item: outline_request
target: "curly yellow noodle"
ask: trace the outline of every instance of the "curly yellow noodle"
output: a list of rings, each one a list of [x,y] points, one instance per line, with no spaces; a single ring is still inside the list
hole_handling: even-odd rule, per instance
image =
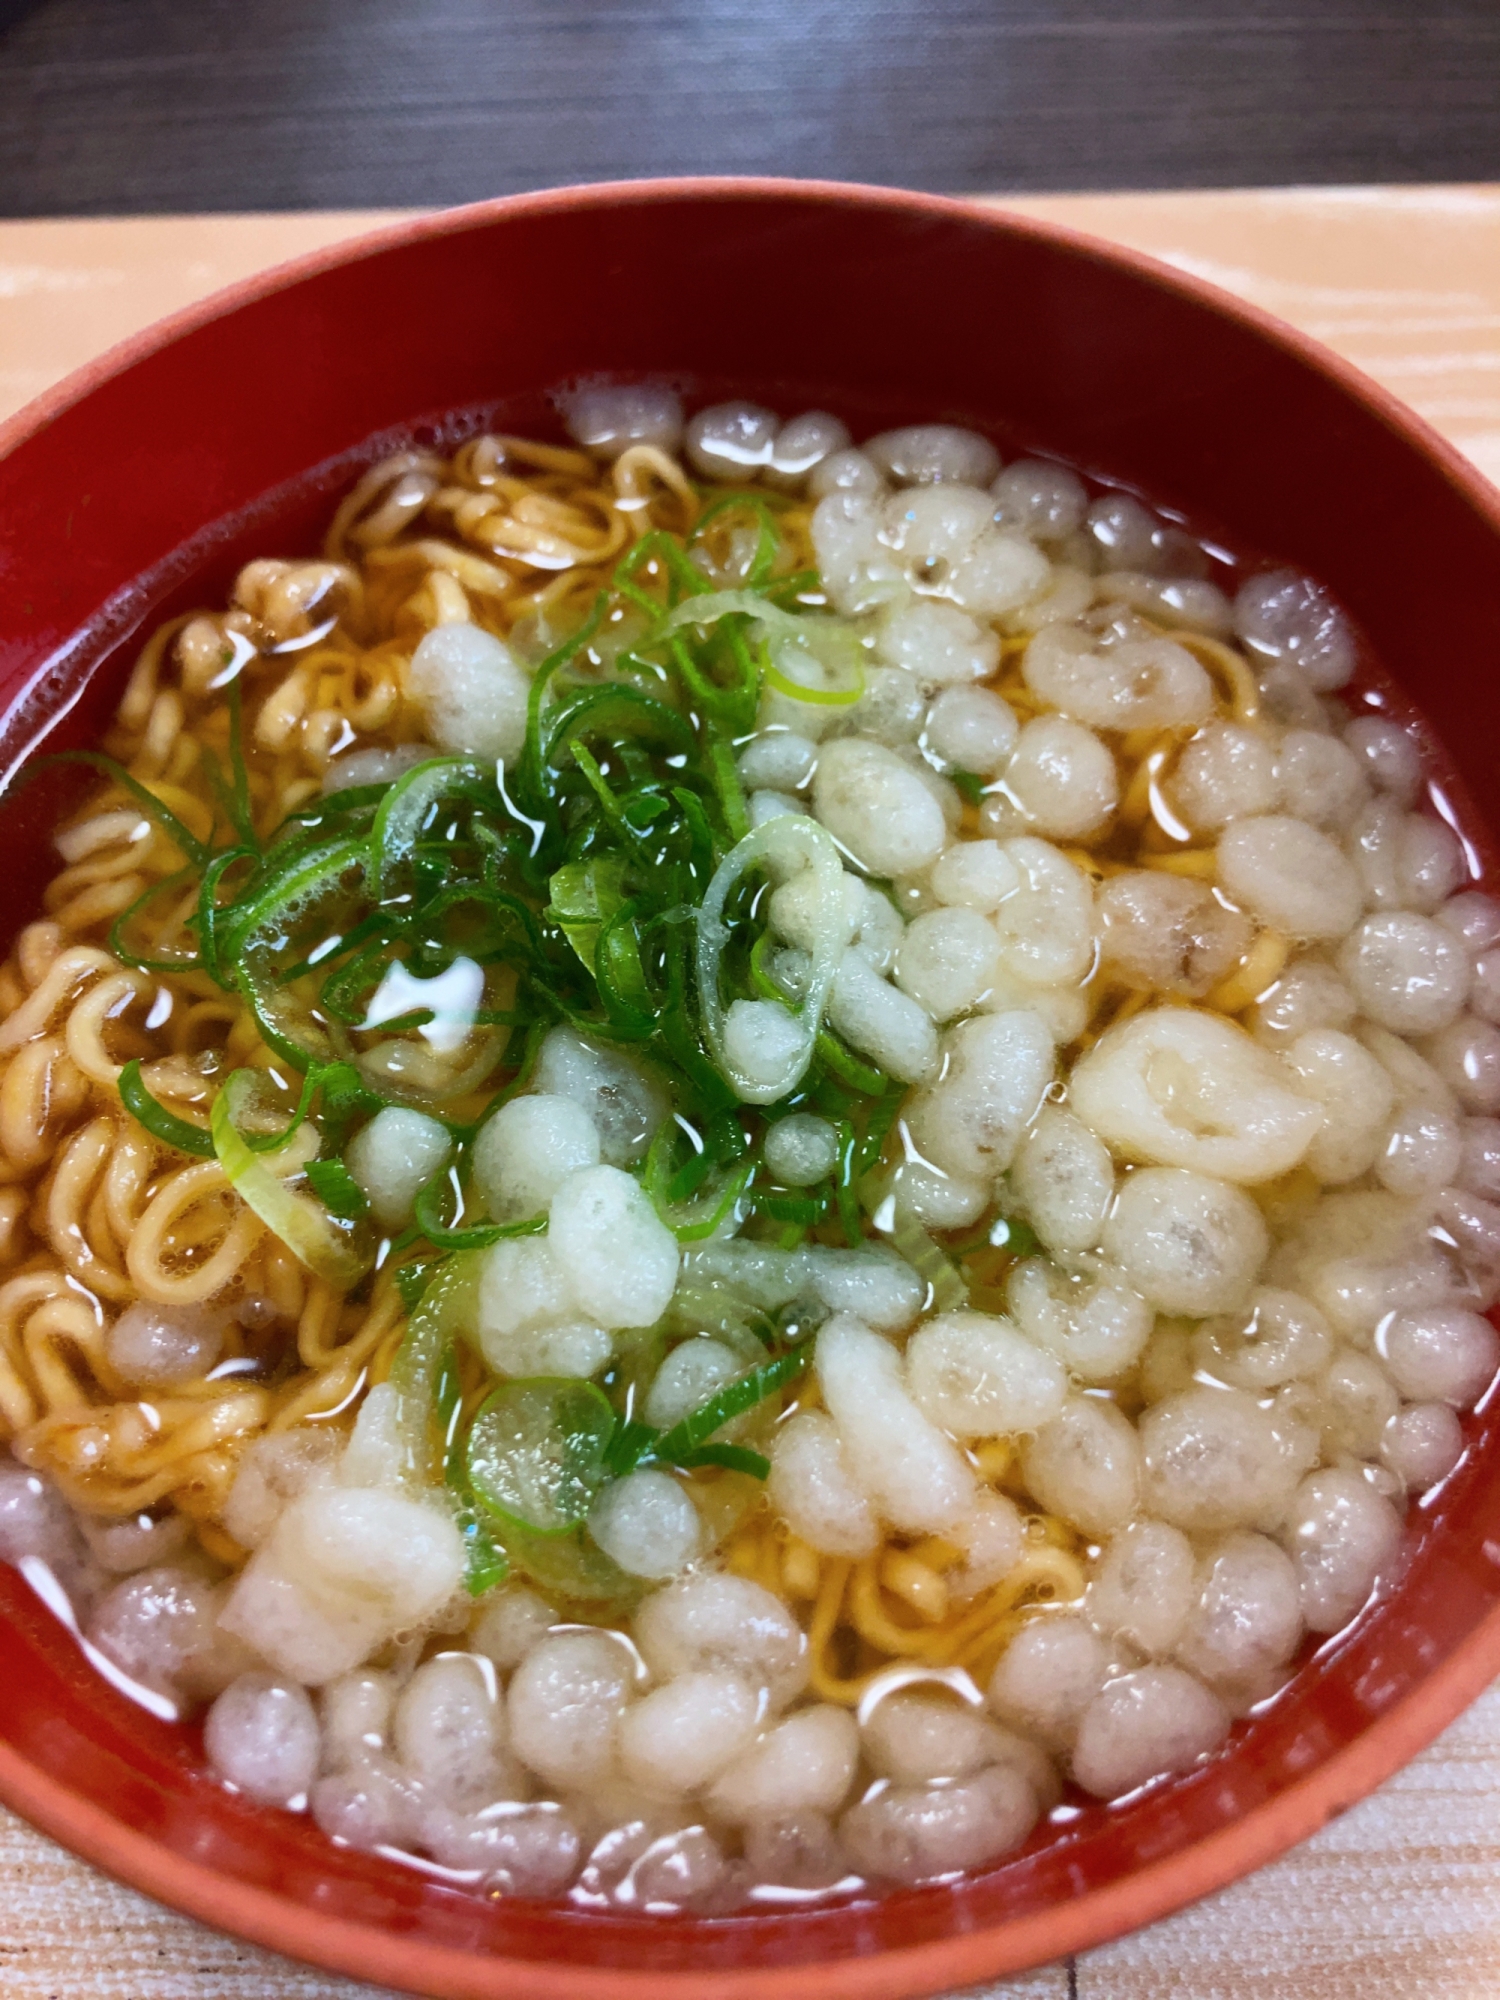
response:
[[[1211,882],[1217,878],[1218,866],[1216,848],[1182,850],[1165,853],[1152,853],[1141,855],[1141,866],[1204,881]]]
[[[1205,1005],[1230,1015],[1238,1014],[1258,1000],[1279,977],[1291,954],[1290,941],[1274,932],[1268,930],[1261,932],[1238,968],[1208,994]]]
[[[289,1249],[268,1232],[262,1237],[258,1252],[258,1257],[246,1279],[246,1291],[265,1298],[278,1318],[284,1322],[296,1323],[304,1311],[309,1286],[316,1282]]]
[[[1259,720],[1261,707],[1259,688],[1248,662],[1230,647],[1205,635],[1179,631],[1172,636],[1201,662],[1226,690],[1232,719],[1247,724],[1253,724]]]
[[[19,973],[24,992],[33,990],[41,983],[62,949],[61,931],[56,924],[46,919],[39,919],[25,926],[18,935],[14,949],[14,970]]]
[[[128,1274],[139,1296],[161,1304],[182,1305],[199,1304],[213,1298],[229,1284],[264,1231],[262,1223],[239,1204],[215,1251],[184,1271],[171,1269],[172,1232],[204,1198],[231,1195],[223,1170],[216,1161],[204,1161],[173,1172],[155,1188],[131,1237],[127,1252]]]
[[[113,920],[135,903],[146,886],[144,878],[136,874],[130,874],[82,888],[63,903],[56,903],[49,895],[48,904],[66,932],[76,933]]]
[[[124,969],[101,980],[74,1005],[67,1018],[65,1041],[67,1054],[78,1070],[92,1081],[109,1089],[117,1083],[121,1066],[112,1059],[104,1044],[104,1023],[150,991],[150,983],[142,973]]]
[[[0,1054],[15,1050],[46,1030],[59,1007],[98,972],[118,970],[117,963],[104,951],[89,946],[74,946],[57,953],[33,985],[33,989],[19,1008],[0,1025]]]
[[[167,650],[182,629],[188,625],[195,614],[189,613],[168,621],[156,629],[144,647],[134,667],[121,701],[117,717],[119,725],[128,730],[140,730],[146,723],[156,698],[158,677]]]
[[[119,1253],[111,1231],[105,1234],[103,1244],[90,1224],[88,1208],[109,1160],[121,1125],[119,1120],[102,1114],[73,1135],[60,1154],[46,1199],[46,1233],[51,1244],[77,1282],[104,1298],[124,1303],[140,1288],[133,1271],[117,1267],[114,1260]]]
[[[367,1379],[371,1385],[383,1383],[388,1379],[405,1332],[405,1319],[398,1321],[382,1338],[373,1351],[368,1364]]]
[[[0,1419],[11,1436],[35,1422],[39,1405],[37,1388],[25,1357],[24,1332],[20,1317],[30,1305],[55,1297],[60,1274],[45,1270],[13,1278],[0,1287]]]
[[[111,853],[97,853],[69,868],[50,882],[44,893],[44,902],[49,911],[56,912],[60,923],[67,929],[67,920],[62,912],[86,891],[113,891],[122,881],[143,887],[143,875],[138,865],[145,857],[132,845]]]
[[[86,1100],[87,1082],[71,1063],[61,1037],[48,1034],[11,1057],[0,1081],[0,1180],[13,1181],[41,1168],[54,1149],[55,1127],[76,1113]]]
[[[593,460],[579,449],[552,445],[532,439],[509,434],[496,434],[490,439],[477,441],[476,452],[485,445],[491,446],[501,461],[512,461],[542,472],[591,483],[597,480],[598,468]]]
[[[799,1537],[789,1534],[781,1549],[781,1586],[784,1593],[795,1599],[807,1600],[816,1598],[819,1586],[821,1560],[817,1551]]]
[[[121,1121],[117,1128],[113,1147],[104,1172],[101,1189],[109,1229],[118,1245],[127,1245],[138,1228],[150,1181],[157,1169],[161,1153],[157,1142],[141,1128],[128,1121]]]
[[[872,1677],[871,1673],[845,1675],[833,1664],[830,1655],[843,1607],[845,1593],[852,1566],[847,1560],[825,1561],[808,1627],[809,1663],[809,1686],[812,1692],[824,1700],[850,1706],[856,1705]]]
[[[446,469],[444,461],[430,454],[405,451],[370,468],[338,507],[325,539],[325,552],[333,561],[347,557],[350,539],[369,549],[393,538],[421,513]]]
[[[185,1007],[175,1007],[163,1031],[176,1054],[194,1054],[202,1047],[223,1046],[224,1040],[242,1018],[242,1012],[234,1000],[216,993],[215,997],[198,1000]],[[212,1032],[220,1028],[223,1034],[216,1039]]]
[[[467,596],[455,579],[443,571],[435,570],[429,572],[422,586],[407,602],[405,610],[425,626],[434,627],[456,623],[472,622],[472,614]]]
[[[41,1404],[51,1413],[89,1405],[88,1383],[73,1366],[73,1355],[85,1364],[91,1377],[107,1394],[118,1395],[122,1386],[106,1361],[104,1320],[96,1305],[77,1292],[56,1292],[38,1304],[25,1320],[23,1342],[26,1365]]]
[[[925,1621],[936,1624],[947,1615],[950,1592],[941,1572],[923,1560],[916,1551],[892,1550],[885,1553],[879,1561],[878,1576],[882,1590],[899,1599]]]
[[[396,545],[370,552],[368,560],[377,570],[394,566],[409,567],[414,563],[446,572],[466,589],[482,596],[504,598],[513,589],[514,579],[511,573],[469,551],[433,538],[425,538],[419,542]]]
[[[887,1558],[872,1555],[856,1563],[851,1574],[848,1591],[849,1617],[854,1629],[875,1649],[896,1658],[910,1657],[924,1660],[935,1657],[941,1649],[940,1630],[908,1628],[897,1623],[886,1612],[882,1597],[882,1572]]]
[[[153,701],[138,754],[138,768],[148,777],[160,777],[165,773],[181,734],[185,718],[183,703],[175,690],[161,690]]]
[[[16,1434],[36,1421],[46,1399],[36,1376],[25,1332],[32,1312],[59,1302],[92,1312],[87,1299],[72,1289],[66,1274],[52,1267],[15,1276],[0,1286],[0,1412],[9,1431]],[[70,1377],[64,1392],[64,1405],[70,1405],[77,1400]]]
[[[637,525],[638,533],[646,533],[652,524],[647,511],[650,502],[663,488],[677,501],[677,518],[668,524],[681,534],[690,535],[700,512],[697,496],[678,462],[656,447],[644,443],[627,448],[615,462],[612,475],[617,501]]]
[[[1021,1621],[1042,1612],[1048,1603],[1078,1599],[1086,1581],[1078,1558],[1046,1545],[1026,1553],[1010,1573],[969,1608],[925,1629],[898,1625],[881,1604],[880,1557],[868,1557],[858,1563],[824,1558],[808,1631],[811,1689],[823,1699],[854,1706],[884,1667],[899,1660],[927,1666],[960,1666],[970,1671],[997,1654]],[[847,1626],[876,1654],[876,1663],[852,1675],[841,1670],[831,1656],[837,1633],[847,1617]]]
[[[45,1465],[70,1501],[88,1512],[110,1515],[132,1514],[156,1505],[169,1496],[190,1513],[221,1511],[233,1478],[237,1445],[265,1426],[269,1398],[263,1389],[238,1387],[212,1400],[173,1398],[149,1404],[118,1402],[104,1409],[59,1409],[18,1433],[14,1441],[18,1455],[28,1463]]]
[[[28,1198],[24,1187],[0,1187],[0,1266],[16,1264],[20,1259],[25,1245],[26,1229],[25,1219],[28,1206]]]
[[[402,1306],[393,1285],[382,1285],[364,1317],[340,1345],[329,1344],[325,1330],[338,1323],[338,1299],[332,1294],[332,1309],[315,1287],[298,1328],[298,1349],[308,1371],[276,1411],[273,1428],[279,1430],[340,1410],[355,1392],[373,1354],[402,1323]]]
[[[299,1319],[296,1339],[299,1360],[305,1369],[320,1370],[329,1364],[339,1347],[338,1330],[343,1303],[342,1296],[324,1281],[314,1279],[308,1285],[304,1307]]]
[[[1142,754],[1122,795],[1117,814],[1118,825],[1129,831],[1139,830],[1153,817],[1154,793],[1165,769],[1183,739],[1178,732],[1169,731],[1154,740]]]

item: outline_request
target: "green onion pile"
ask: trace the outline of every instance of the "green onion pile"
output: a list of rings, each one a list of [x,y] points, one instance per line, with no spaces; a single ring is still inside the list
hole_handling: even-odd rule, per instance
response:
[[[657,1211],[684,1244],[732,1230],[787,1250],[811,1235],[855,1247],[868,1233],[859,1192],[881,1154],[904,1088],[856,1056],[822,1020],[840,941],[832,930],[799,994],[783,989],[764,915],[774,840],[838,885],[843,865],[829,836],[810,818],[780,818],[752,833],[735,763],[770,687],[782,700],[850,704],[862,691],[857,637],[823,609],[815,572],[790,573],[773,513],[760,498],[733,494],[707,509],[692,540],[651,532],[618,567],[584,623],[535,670],[524,751],[510,767],[436,755],[390,783],[342,790],[293,812],[263,838],[251,812],[237,680],[229,685],[229,767],[208,769],[218,808],[205,841],[112,760],[81,752],[157,820],[185,861],[114,922],[110,945],[124,963],[155,974],[201,973],[251,1010],[274,1066],[233,1071],[218,1090],[207,1129],[160,1103],[132,1060],[119,1079],[125,1109],[165,1145],[220,1162],[235,1190],[310,1269],[346,1293],[391,1268],[412,1321],[392,1379],[432,1423],[440,1469],[466,1510],[476,1591],[505,1572],[505,1550],[577,1597],[609,1597],[608,1561],[581,1541],[581,1524],[603,1483],[642,1465],[719,1466],[764,1478],[766,1459],[715,1434],[790,1384],[807,1358],[792,1325],[755,1321],[766,1359],[663,1435],[636,1420],[628,1369],[587,1381],[505,1381],[473,1409],[457,1360],[470,1251],[545,1227],[545,1217],[498,1222],[482,1212],[468,1164],[482,1124],[526,1084],[543,1038],[557,1023],[629,1052],[666,1085],[676,1114],[659,1127],[640,1173]],[[371,998],[397,963],[413,981],[437,979],[464,959],[483,970],[485,992],[471,1024],[491,1053],[444,1104],[373,1083],[361,1051],[433,1021],[423,1008],[370,1029]],[[420,1191],[411,1228],[381,1241],[343,1153],[352,1135],[387,1103],[414,1103],[443,1121],[455,1146],[449,1164]],[[724,1020],[738,1000],[777,1003],[794,1022],[796,1047],[784,1088],[755,1090],[725,1057]],[[778,1187],[764,1166],[763,1141],[773,1122],[794,1111],[818,1113],[838,1132],[836,1165],[819,1184]],[[745,553],[731,590],[705,575],[703,532],[713,526]],[[196,900],[176,935],[143,942],[156,902],[192,885]],[[574,1548],[558,1583],[559,1546]]]

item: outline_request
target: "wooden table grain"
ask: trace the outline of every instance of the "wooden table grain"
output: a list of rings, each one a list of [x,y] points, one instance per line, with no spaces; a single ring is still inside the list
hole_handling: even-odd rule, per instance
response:
[[[1079,1959],[981,1990],[989,2000],[1500,2000],[1500,1685],[1406,1770],[1280,1862],[1177,1916]],[[1334,346],[1402,396],[1500,481],[1500,186],[1448,186],[1136,196],[1031,197],[1008,206],[1074,223],[1157,254],[1268,307]],[[93,354],[166,312],[266,264],[343,237],[379,218],[348,213],[0,223],[0,417]],[[0,1809],[0,1995],[5,2000],[378,2000],[377,1989],[329,1977],[217,1934],[110,1881]]]

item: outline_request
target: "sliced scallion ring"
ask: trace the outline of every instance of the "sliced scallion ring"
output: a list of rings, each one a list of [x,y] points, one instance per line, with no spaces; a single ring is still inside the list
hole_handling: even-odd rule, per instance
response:
[[[687,626],[706,627],[727,616],[742,615],[750,619],[767,646],[766,680],[788,698],[817,705],[848,706],[860,698],[864,687],[861,646],[853,629],[843,620],[826,616],[816,617],[791,613],[754,591],[720,591],[687,599],[665,616],[654,637],[664,638]]]
[[[696,972],[704,1033],[717,1067],[744,1102],[773,1103],[796,1086],[811,1062],[842,949],[843,867],[834,839],[811,817],[786,814],[769,821],[742,838],[716,870],[697,915]],[[753,1074],[736,1060],[726,1038],[732,1011],[725,1008],[720,985],[720,965],[729,934],[723,914],[730,894],[749,868],[768,863],[780,873],[794,860],[815,871],[816,915],[811,926],[818,941],[803,997],[797,1009],[769,1000],[736,1002],[741,1007],[778,1008],[791,1026],[783,1038],[785,1048],[768,1070]]]
[[[451,756],[430,759],[411,768],[386,793],[377,811],[371,837],[379,894],[389,894],[394,870],[408,859],[434,805],[445,796],[450,796],[464,784],[482,783],[489,773],[475,759]]]
[[[202,1158],[215,1158],[215,1149],[209,1132],[172,1112],[151,1094],[142,1077],[140,1059],[132,1059],[123,1066],[118,1082],[122,1103],[133,1118],[155,1137],[180,1151]]]
[[[813,621],[787,611],[771,602],[759,592],[747,590],[728,590],[707,593],[687,598],[666,615],[652,637],[659,640],[687,626],[707,627],[725,616],[746,615],[766,632],[799,640]]]
[[[903,1211],[898,1203],[890,1235],[893,1246],[931,1290],[931,1310],[944,1313],[961,1309],[969,1304],[968,1288],[952,1259],[921,1225]]]
[[[337,1225],[321,1207],[286,1185],[274,1170],[277,1154],[254,1151],[236,1125],[236,1112],[242,1113],[248,1093],[256,1087],[257,1072],[242,1070],[233,1072],[214,1102],[210,1125],[214,1151],[232,1187],[273,1234],[314,1274],[340,1290],[347,1290],[363,1272],[368,1260],[361,1252],[355,1230]]]
[[[769,644],[765,678],[784,697],[812,705],[827,707],[849,706],[857,702],[865,690],[859,645],[847,628],[830,621],[798,620],[807,629],[795,637],[778,637]]]
[[[482,1505],[524,1530],[547,1536],[565,1534],[583,1522],[605,1478],[605,1455],[616,1419],[607,1398],[591,1383],[574,1379],[537,1377],[507,1381],[483,1403],[470,1429],[466,1467],[471,1488]]]

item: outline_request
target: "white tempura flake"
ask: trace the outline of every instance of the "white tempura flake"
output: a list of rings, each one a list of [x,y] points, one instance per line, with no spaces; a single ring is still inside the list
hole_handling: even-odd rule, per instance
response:
[[[505,642],[470,622],[434,627],[418,644],[407,671],[409,690],[424,714],[429,738],[440,750],[470,753],[480,758],[513,760],[519,753],[525,737],[530,682]]]
[[[1072,1759],[1074,1776],[1083,1789],[1103,1798],[1119,1797],[1151,1779],[1189,1769],[1222,1741],[1229,1728],[1229,1714],[1216,1697],[1189,1673],[1175,1666],[1154,1666],[1109,1681],[1082,1715]]]
[[[388,1229],[397,1230],[409,1223],[417,1194],[442,1169],[452,1149],[451,1137],[442,1122],[406,1107],[386,1106],[352,1140],[346,1152],[346,1164],[369,1201],[376,1220]]]
[[[737,1823],[805,1813],[835,1813],[844,1802],[854,1777],[859,1748],[859,1733],[852,1714],[845,1708],[822,1704],[797,1711],[764,1734],[723,1769],[709,1797],[720,1816]]]
[[[648,1597],[636,1617],[633,1633],[650,1671],[662,1679],[697,1671],[726,1670],[764,1693],[772,1710],[786,1706],[805,1687],[808,1678],[807,1639],[790,1611],[774,1594],[750,1579],[708,1572],[696,1574]]]
[[[929,1319],[912,1338],[907,1349],[907,1385],[915,1403],[932,1422],[960,1439],[1022,1434],[1034,1431],[1060,1414],[1067,1391],[1067,1374],[1058,1360],[1029,1341],[1007,1320],[969,1312],[950,1312]]]
[[[973,1502],[973,1477],[952,1442],[922,1413],[902,1379],[901,1355],[890,1343],[847,1314],[829,1320],[818,1335],[816,1363],[826,1403],[859,1480],[886,1519],[899,1528],[939,1532],[961,1519]]]
[[[474,1146],[474,1174],[492,1218],[502,1222],[544,1211],[565,1179],[577,1170],[599,1164],[602,1156],[599,1130],[588,1108],[573,1097],[540,1092],[514,1098],[484,1124]]]
[[[1108,1031],[1073,1070],[1069,1092],[1073,1110],[1104,1141],[1127,1158],[1250,1183],[1273,1179],[1290,1170],[1303,1157],[1323,1123],[1322,1107],[1295,1089],[1292,1074],[1225,1019],[1185,1007],[1147,1011]]]
[[[812,1547],[834,1557],[859,1557],[870,1553],[879,1543],[879,1529],[874,1506],[866,1489],[855,1478],[837,1426],[826,1413],[811,1411],[796,1415],[778,1429],[772,1453],[768,1495],[778,1514]]]

